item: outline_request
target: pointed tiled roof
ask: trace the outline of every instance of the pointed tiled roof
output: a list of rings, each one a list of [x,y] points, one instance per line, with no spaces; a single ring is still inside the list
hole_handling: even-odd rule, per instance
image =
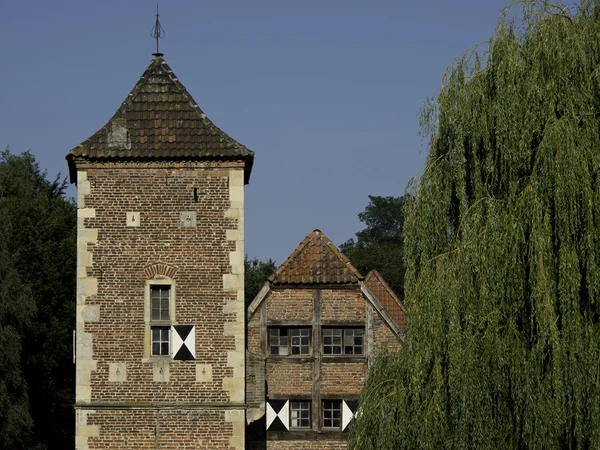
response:
[[[405,311],[404,307],[399,299],[380,274],[376,270],[372,270],[368,274],[365,280],[365,283],[369,289],[379,300],[387,311],[397,323],[404,332],[405,330]]]
[[[106,125],[86,140],[70,151],[67,157],[72,181],[75,174],[74,159],[117,160],[156,160],[197,159],[246,159],[245,177],[248,182],[253,163],[254,152],[234,140],[212,123],[199,107],[162,57],[155,57],[127,98]]]
[[[306,237],[288,258],[268,280],[274,284],[342,284],[357,283],[364,278],[351,264],[348,258],[339,251],[326,235],[317,229]]]

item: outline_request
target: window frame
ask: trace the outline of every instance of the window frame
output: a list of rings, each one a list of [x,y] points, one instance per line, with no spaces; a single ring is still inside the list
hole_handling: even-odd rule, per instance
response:
[[[310,430],[312,427],[312,401],[304,399],[305,400],[289,400],[289,424],[290,430]],[[300,405],[304,404],[308,407],[305,409],[301,408],[295,410],[300,412],[307,411],[309,416],[306,418],[301,417],[295,420],[307,420],[307,426],[295,426],[292,424],[294,419],[293,414],[294,409],[293,408],[294,402]]]
[[[343,422],[343,401],[338,399],[322,399],[321,404],[321,424],[322,430],[327,431],[341,431]],[[326,409],[325,403],[328,402],[332,404],[336,402],[340,409],[336,409],[330,408],[331,409]],[[325,420],[330,420],[332,421],[337,420],[340,424],[337,426],[329,426],[325,425]],[[330,419],[326,419],[325,415],[327,411],[331,411],[332,415]],[[339,411],[339,416],[337,419],[333,416],[335,411]]]
[[[268,357],[281,357],[285,358],[289,357],[296,358],[308,357],[312,355],[312,327],[307,325],[306,326],[300,325],[301,326],[293,325],[291,326],[279,325],[267,327],[267,353]],[[277,353],[272,353],[273,348],[282,348],[281,340],[285,338],[287,345],[287,354]],[[293,345],[293,338],[295,337],[300,339],[300,345]],[[298,330],[301,334],[299,336],[293,336],[292,334],[294,330]],[[308,338],[308,344],[302,344],[302,338]],[[308,332],[308,336],[302,336],[302,330],[306,330]],[[293,353],[294,347],[298,347],[300,352],[298,353]],[[271,333],[276,330],[280,331],[276,337]],[[287,330],[286,336],[281,335],[281,330]],[[273,345],[273,338],[278,340],[278,345]],[[301,353],[302,348],[306,348],[307,352],[305,353]]]
[[[364,326],[323,326],[321,330],[322,339],[321,346],[321,351],[323,356],[328,358],[331,357],[365,357],[365,350],[366,332]],[[353,338],[357,337],[354,332],[361,331],[361,345],[352,344],[353,351],[347,354],[345,342],[347,336],[346,333],[350,331],[353,332]],[[326,330],[339,331],[341,336],[325,336]],[[353,350],[357,347],[361,347],[361,353],[357,353]],[[330,344],[326,344],[326,338],[330,338],[332,339]],[[340,353],[335,353],[335,347],[340,347]],[[331,353],[326,352],[326,347],[331,347]],[[335,341],[339,337],[339,345],[335,345]]]
[[[146,280],[144,292],[145,302],[144,318],[145,324],[145,338],[144,355],[146,360],[162,358],[171,358],[173,337],[172,334],[172,326],[177,324],[175,320],[175,311],[176,285],[174,280],[166,277]],[[159,319],[153,319],[153,309],[152,292],[154,287],[168,289],[168,308],[167,317],[163,317],[161,314]],[[153,330],[158,329],[168,329],[168,354],[153,354],[153,345],[156,341],[153,340]],[[159,342],[163,343],[162,338]]]

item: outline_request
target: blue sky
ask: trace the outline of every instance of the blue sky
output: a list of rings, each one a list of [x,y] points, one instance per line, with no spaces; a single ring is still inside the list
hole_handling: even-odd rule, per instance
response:
[[[160,3],[161,21],[167,36],[159,43],[168,63],[210,119],[235,139],[255,151],[255,166],[246,193],[246,254],[264,259],[271,257],[281,264],[306,235],[318,227],[338,245],[363,228],[356,215],[368,204],[368,195],[399,196],[424,163],[425,155],[419,135],[418,114],[424,99],[437,91],[445,68],[466,48],[489,37],[507,0],[432,0],[428,1],[338,0],[254,0],[202,1],[180,0]],[[8,146],[16,153],[30,149],[50,176],[67,173],[65,153],[103,126],[127,96],[151,60],[155,45],[151,37],[156,2],[138,0],[68,1],[0,1],[0,26],[3,36],[3,67],[0,71],[0,147]]]

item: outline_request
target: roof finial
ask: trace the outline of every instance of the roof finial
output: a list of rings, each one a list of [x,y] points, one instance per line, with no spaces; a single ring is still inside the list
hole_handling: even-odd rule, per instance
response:
[[[158,4],[157,3],[156,20],[155,24],[151,33],[151,35],[155,40],[156,38],[156,52],[152,54],[154,55],[152,56],[158,57],[162,57],[163,55],[164,54],[159,52],[159,39],[165,36],[166,34],[159,21],[159,19]]]

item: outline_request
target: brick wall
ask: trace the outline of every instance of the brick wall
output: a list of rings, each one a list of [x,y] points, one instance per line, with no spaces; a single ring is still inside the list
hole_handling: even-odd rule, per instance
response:
[[[267,303],[267,321],[311,321],[313,316],[313,302],[311,289],[284,289],[282,290],[272,290],[268,295],[269,300]]]
[[[261,344],[261,329],[259,324],[248,324],[247,329],[247,346],[248,350],[256,354],[262,355]]]
[[[280,362],[268,361],[266,366],[267,382],[267,391],[269,396],[288,396],[292,398],[299,395],[310,395],[312,391],[313,373],[312,363]]]
[[[347,398],[358,397],[360,394],[364,385],[366,373],[366,366],[365,362],[349,363],[324,362],[321,366],[321,394],[324,398],[330,395],[339,396],[346,396]]]
[[[267,449],[280,450],[341,450],[347,448],[347,441],[331,440],[306,441],[298,440],[291,440],[289,441],[267,441]]]
[[[386,324],[377,313],[374,313],[373,330],[374,328],[374,350],[375,354],[383,348],[386,347],[393,351],[397,351],[402,348],[402,344],[395,336]]]
[[[265,432],[265,415],[255,417],[262,420],[262,429],[248,435],[248,449],[347,449],[347,432],[322,430],[322,400],[344,400],[351,403],[359,398],[366,379],[370,348],[376,353],[386,342],[397,346],[397,339],[376,311],[368,303],[358,284],[354,286],[343,285],[338,288],[319,289],[321,286],[304,287],[295,289],[272,286],[264,301],[249,319],[247,331],[249,349],[257,353],[266,354],[266,397],[274,408],[280,408],[284,400],[311,400],[311,427],[303,430],[282,431],[279,427]],[[311,354],[299,356],[270,356],[267,349],[261,348],[261,326],[285,326],[287,322],[291,326],[311,327]],[[363,355],[326,356],[322,354],[322,344],[320,337],[322,327],[365,327]],[[266,310],[266,324],[261,324],[262,310],[263,306]],[[312,321],[314,308],[317,322]],[[366,341],[373,338],[372,346]],[[373,328],[368,329],[368,322]]]
[[[167,413],[154,410],[128,410],[126,411],[96,411],[88,415],[88,424],[98,426],[102,433],[98,436],[88,438],[88,445],[94,449],[153,449],[158,448],[165,450],[186,448],[203,449],[224,449],[229,448],[229,439],[232,432],[232,425],[225,421],[225,412],[214,410],[189,410],[171,411]]]
[[[231,185],[235,181],[243,188],[243,162],[229,162],[117,163],[78,163],[78,170],[85,172],[84,196],[79,194],[80,230],[97,230],[97,240],[78,244],[79,259],[88,259],[87,265],[78,266],[78,279],[98,286],[83,297],[78,290],[78,303],[85,303],[84,308],[78,308],[78,351],[86,353],[78,356],[78,404],[98,405],[164,405],[189,404],[240,405],[235,412],[213,411],[201,417],[195,412],[161,411],[160,416],[165,422],[161,429],[169,436],[161,448],[176,448],[167,442],[182,442],[187,432],[195,442],[208,442],[204,448],[239,448],[239,435],[243,445],[243,413],[244,393],[243,262],[243,196],[234,210]],[[147,286],[153,278],[160,281],[171,281],[175,296],[174,325],[195,325],[196,361],[174,361],[169,357],[150,357]],[[109,448],[119,448],[121,436],[115,429],[144,441],[145,426],[142,418],[149,413],[125,411],[94,413],[80,427],[94,431],[93,424],[100,424],[99,437],[88,437],[89,448]],[[192,430],[192,423],[204,424],[220,430],[214,439],[196,433],[206,433],[206,426]],[[140,429],[127,428],[126,424],[134,422],[140,418]],[[102,426],[113,419],[123,425]],[[119,376],[110,373],[116,366]],[[127,226],[130,218],[134,226]]]
[[[323,289],[321,292],[321,321],[347,322],[365,322],[365,301],[360,291],[357,288],[352,290],[344,289],[335,290],[331,289]]]

